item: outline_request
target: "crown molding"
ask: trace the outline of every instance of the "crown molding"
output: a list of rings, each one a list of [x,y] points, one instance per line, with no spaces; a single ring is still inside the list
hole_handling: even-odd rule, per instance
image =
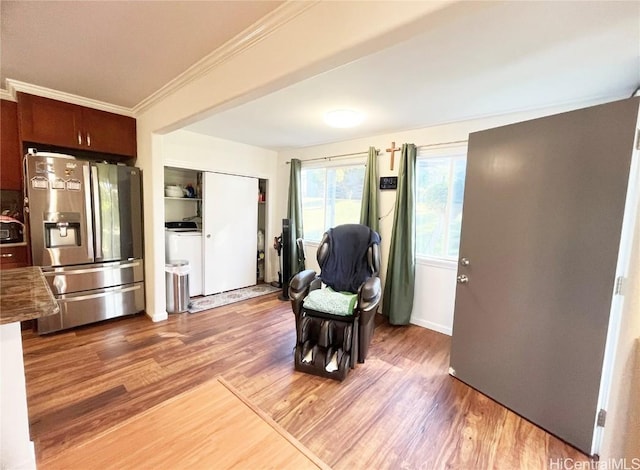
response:
[[[193,81],[203,76],[216,67],[260,42],[281,27],[305,11],[317,4],[321,0],[305,1],[295,1],[289,0],[256,22],[193,65],[132,108],[132,112],[137,115],[145,111],[164,98]]]
[[[15,98],[8,90],[0,88],[0,99],[11,101],[16,101]]]
[[[12,100],[16,101],[17,92],[21,92],[66,102],[113,113],[133,117],[134,115],[132,109],[72,94],[7,78],[6,82],[8,89],[8,93],[12,96]]]

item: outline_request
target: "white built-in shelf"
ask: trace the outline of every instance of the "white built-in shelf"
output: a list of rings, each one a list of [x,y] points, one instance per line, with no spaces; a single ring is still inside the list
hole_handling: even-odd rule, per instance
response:
[[[202,201],[202,199],[200,198],[196,198],[178,197],[169,197],[165,196],[164,199],[167,200],[174,200],[193,201]]]

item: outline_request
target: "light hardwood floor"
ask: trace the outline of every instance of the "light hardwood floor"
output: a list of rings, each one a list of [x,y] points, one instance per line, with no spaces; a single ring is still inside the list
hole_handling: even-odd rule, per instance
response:
[[[391,327],[380,317],[366,363],[358,365],[342,383],[293,371],[294,319],[289,304],[270,295],[194,314],[173,314],[167,322],[154,323],[141,315],[41,337],[30,331],[23,331],[28,400],[31,432],[39,462],[56,454],[62,449],[76,445],[142,411],[220,375],[327,464],[336,469],[540,469],[549,468],[550,459],[588,460],[586,456],[462,383],[448,375],[450,337],[417,326]]]
[[[223,470],[241,468],[261,468],[268,462],[270,467],[285,470],[331,470],[273,420],[251,404],[223,379],[218,378],[205,383],[165,401],[114,426],[81,445],[63,449],[54,456],[38,463],[38,470],[92,469],[113,470],[150,468],[161,469],[191,470],[195,468],[213,468]]]

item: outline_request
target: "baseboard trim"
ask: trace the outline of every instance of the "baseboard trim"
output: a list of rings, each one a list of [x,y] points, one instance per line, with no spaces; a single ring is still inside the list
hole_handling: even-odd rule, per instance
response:
[[[157,322],[164,321],[168,319],[168,314],[166,311],[162,312],[161,312],[153,314],[145,311],[145,315],[150,318],[151,322]]]
[[[411,319],[410,323],[418,326],[423,327],[452,337],[452,328],[447,326],[426,320],[422,319]]]

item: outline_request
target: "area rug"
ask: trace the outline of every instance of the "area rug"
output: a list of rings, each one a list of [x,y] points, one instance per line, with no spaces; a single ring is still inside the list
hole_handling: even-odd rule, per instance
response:
[[[273,293],[282,289],[267,284],[259,284],[257,285],[198,298],[191,301],[191,305],[189,309],[189,313],[194,313],[241,301],[260,296]]]

